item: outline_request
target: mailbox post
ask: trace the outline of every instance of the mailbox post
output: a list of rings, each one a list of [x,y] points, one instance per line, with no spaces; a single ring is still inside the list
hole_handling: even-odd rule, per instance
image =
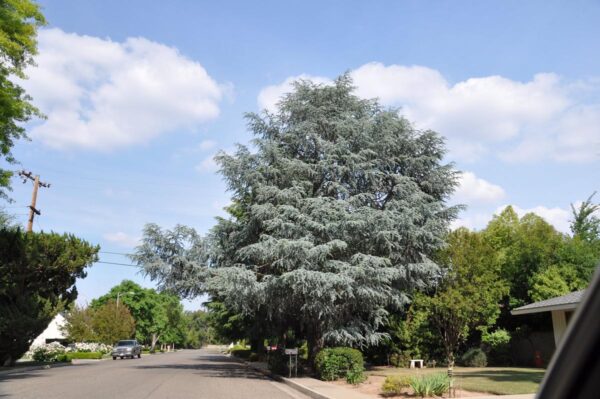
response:
[[[289,356],[289,378],[293,377],[292,376],[292,369],[296,370],[294,374],[297,379],[297,373],[298,353],[298,348],[288,348],[290,349],[285,349],[285,354]],[[294,358],[294,365],[292,362],[292,358]]]

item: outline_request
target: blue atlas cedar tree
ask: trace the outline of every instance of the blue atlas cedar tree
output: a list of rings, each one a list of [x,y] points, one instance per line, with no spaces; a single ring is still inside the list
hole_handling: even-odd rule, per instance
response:
[[[296,335],[307,340],[311,360],[326,343],[357,346],[377,344],[384,336],[377,329],[385,322],[389,309],[407,304],[411,290],[436,283],[440,269],[429,257],[442,246],[445,234],[460,208],[445,204],[457,184],[458,173],[451,164],[444,164],[445,147],[443,138],[434,131],[418,131],[394,109],[383,109],[376,100],[365,100],[354,95],[351,78],[345,73],[328,86],[302,80],[295,82],[293,91],[282,98],[275,112],[251,113],[246,115],[248,126],[254,135],[251,147],[239,145],[233,155],[221,152],[216,158],[232,196],[229,218],[220,218],[207,237],[201,237],[192,229],[182,226],[168,232],[152,224],[146,226],[143,241],[133,258],[163,288],[173,289],[187,296],[207,293],[238,313],[261,318],[260,323],[272,326],[278,331],[294,330]]]

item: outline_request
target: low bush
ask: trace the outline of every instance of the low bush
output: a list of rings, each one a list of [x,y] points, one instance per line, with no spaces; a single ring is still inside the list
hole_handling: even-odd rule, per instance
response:
[[[484,351],[479,348],[470,348],[461,358],[461,365],[468,367],[485,367],[487,364],[487,357]]]
[[[248,360],[251,362],[255,362],[259,361],[259,357],[257,353],[251,352],[248,358]]]
[[[269,369],[275,374],[284,375],[288,374],[288,356],[284,354],[283,350],[276,350],[269,353],[267,358],[268,364]]]
[[[31,349],[31,357],[34,361],[43,362],[50,362],[63,361],[64,356],[65,352],[65,347],[57,342],[51,342],[53,343],[36,346]]]
[[[320,351],[317,355],[315,361],[315,365],[318,376],[322,379],[328,381],[332,381],[341,378],[345,378],[348,383],[357,384],[365,380],[364,369],[364,360],[361,352],[352,348],[340,347],[334,348],[327,348]]]
[[[407,388],[411,386],[411,376],[387,376],[383,384],[381,389],[384,396],[393,396],[398,395],[402,393],[402,389]]]
[[[413,390],[415,395],[421,397],[440,396],[449,390],[450,378],[444,373],[436,373],[434,374],[429,374],[413,377],[411,380],[410,385]]]
[[[68,352],[67,354],[66,352],[66,356],[69,360],[76,359],[102,359],[104,353],[100,352]]]
[[[248,359],[252,353],[253,352],[249,349],[233,349],[230,351],[231,355],[244,359]]]
[[[113,350],[112,346],[101,343],[87,343],[80,342],[74,343],[68,345],[66,349],[67,352],[100,352],[104,354],[109,353]]]
[[[398,353],[393,353],[393,354],[389,356],[389,361],[392,366],[397,367],[406,367],[408,366],[411,359],[410,353],[406,352],[402,352]]]

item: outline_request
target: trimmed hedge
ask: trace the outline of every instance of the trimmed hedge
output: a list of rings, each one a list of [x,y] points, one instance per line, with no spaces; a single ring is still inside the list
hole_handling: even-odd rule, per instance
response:
[[[71,360],[74,359],[102,359],[104,353],[100,352],[69,352],[71,353],[66,353],[67,359]]]
[[[328,381],[332,381],[341,378],[345,378],[348,383],[357,384],[365,380],[364,369],[364,360],[361,352],[356,349],[345,347],[338,347],[334,348],[327,348],[320,351],[317,355],[315,361],[315,365],[318,376],[322,379]]]

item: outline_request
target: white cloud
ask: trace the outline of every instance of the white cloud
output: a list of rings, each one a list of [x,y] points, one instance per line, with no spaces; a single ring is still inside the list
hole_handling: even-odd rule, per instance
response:
[[[474,77],[452,84],[437,70],[421,66],[386,65],[379,63],[368,63],[351,72],[359,96],[366,98],[379,98],[383,105],[401,107],[401,112],[419,128],[434,129],[447,137],[451,157],[472,162],[500,147],[498,156],[507,161],[524,161],[548,159],[565,162],[591,162],[600,160],[600,104],[594,102],[600,93],[600,87],[591,80],[570,84],[564,82],[554,73],[537,73],[530,81],[520,82],[500,76]],[[260,92],[258,100],[260,106],[271,109],[282,94],[291,90],[291,84],[295,78],[291,77],[279,85],[269,86]],[[327,78],[319,77],[315,81],[323,83],[330,82]],[[312,77],[300,74],[301,79]]]
[[[258,103],[260,110],[265,109],[271,111],[275,109],[277,104],[283,95],[293,91],[293,83],[298,80],[310,80],[318,84],[328,84],[332,82],[331,79],[303,74],[297,76],[289,77],[280,84],[272,85],[266,87],[261,90],[258,96]]]
[[[44,29],[39,32],[39,54],[36,58],[37,66],[26,70],[30,78],[22,83],[34,99],[35,103],[49,118],[33,127],[31,136],[52,147],[61,149],[78,148],[105,150],[142,143],[162,134],[198,129],[198,125],[219,116],[219,103],[228,89],[211,78],[201,64],[185,57],[174,48],[142,38],[129,38],[122,42],[114,42],[109,39],[66,33],[59,29]]]
[[[127,234],[123,232],[116,232],[112,233],[107,233],[103,236],[106,240],[110,242],[118,245],[122,247],[132,248],[138,245],[140,241],[139,237],[134,237]]]
[[[457,202],[469,205],[473,203],[493,203],[497,202],[505,197],[505,192],[503,188],[478,177],[473,172],[463,172],[460,178],[458,186],[453,198]]]
[[[211,155],[202,160],[195,168],[197,172],[204,173],[212,173],[217,171],[218,169],[218,165],[215,160],[214,158],[216,154],[211,154]]]
[[[213,140],[202,140],[204,141],[200,142],[198,146],[199,150],[204,151],[211,149],[215,147],[217,143]]]

